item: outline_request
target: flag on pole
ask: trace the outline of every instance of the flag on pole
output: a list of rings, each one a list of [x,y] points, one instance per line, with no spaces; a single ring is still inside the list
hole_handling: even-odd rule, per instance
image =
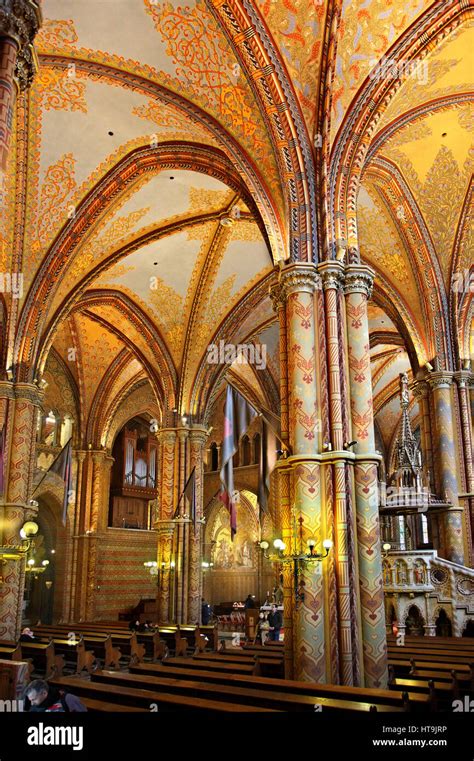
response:
[[[72,499],[72,447],[71,438],[69,440],[50,467],[47,472],[56,473],[65,483],[62,521],[64,526],[66,525],[68,504]]]
[[[233,541],[237,528],[236,523],[236,508],[234,490],[233,465],[233,456],[237,452],[239,440],[248,428],[251,422],[258,414],[257,410],[246,401],[232,386],[228,385],[227,389],[224,416],[224,433],[222,445],[222,467],[220,473],[220,478],[222,485],[222,490],[220,496],[221,501],[225,504],[230,513],[231,529],[231,537]]]
[[[259,476],[258,495],[260,510],[260,515],[268,511],[268,502],[270,490],[270,476],[276,464],[276,439],[275,432],[262,418],[262,432],[260,440]]]
[[[4,430],[3,427],[0,431],[0,495],[4,495]]]
[[[188,498],[190,506],[190,516],[193,523],[194,533],[196,528],[196,486],[195,469],[194,467],[184,488],[183,495]]]

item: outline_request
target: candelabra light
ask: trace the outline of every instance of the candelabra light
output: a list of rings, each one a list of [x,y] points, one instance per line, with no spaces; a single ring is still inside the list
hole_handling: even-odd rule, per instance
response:
[[[301,515],[298,520],[299,524],[298,537],[296,530],[294,531],[295,541],[295,546],[292,551],[286,552],[287,546],[282,539],[276,538],[273,542],[273,547],[276,552],[269,553],[270,543],[265,539],[257,543],[264,555],[264,557],[280,564],[292,564],[293,568],[294,589],[296,608],[299,603],[304,601],[304,591],[301,576],[306,565],[316,562],[322,562],[328,555],[334,543],[330,539],[326,539],[322,542],[323,552],[316,552],[317,541],[314,537],[310,537],[306,542],[306,548],[304,547],[303,532],[303,524],[304,520]]]

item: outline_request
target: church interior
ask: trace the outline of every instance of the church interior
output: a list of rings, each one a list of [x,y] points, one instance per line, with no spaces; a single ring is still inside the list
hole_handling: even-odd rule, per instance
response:
[[[337,717],[367,711],[446,711],[472,698],[474,683],[474,369],[473,0],[1,0],[0,22],[0,674],[15,674],[15,695],[0,681],[0,698],[15,699],[28,680],[38,678],[78,696],[90,712],[136,711],[243,712],[321,711]]]

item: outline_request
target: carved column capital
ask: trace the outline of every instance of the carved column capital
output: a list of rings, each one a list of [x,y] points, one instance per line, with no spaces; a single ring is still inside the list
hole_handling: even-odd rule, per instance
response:
[[[345,279],[345,269],[342,262],[332,260],[323,262],[318,267],[318,272],[321,278],[323,290],[338,290],[343,286]]]
[[[191,444],[196,443],[200,444],[203,448],[207,441],[208,436],[207,428],[203,426],[192,427],[189,432],[189,436]]]
[[[457,383],[460,388],[468,388],[474,384],[474,373],[469,370],[462,370],[454,373],[454,377]]]
[[[297,263],[289,266],[281,270],[279,282],[281,290],[281,297],[286,300],[291,293],[296,292],[304,292],[312,294],[316,290],[321,289],[321,281],[315,265],[311,263]]]
[[[85,460],[87,452],[84,450],[78,450],[74,452],[74,457],[76,458],[78,465],[82,465],[82,464]]]
[[[370,267],[360,264],[351,264],[346,268],[344,289],[344,293],[347,294],[357,292],[365,294],[368,300],[371,298],[375,273]]]
[[[2,0],[0,8],[0,37],[6,37],[14,41],[17,47],[17,58],[15,68],[15,76],[22,91],[30,86],[37,68],[36,58],[33,47],[33,41],[42,23],[42,14],[38,3],[31,0]]]
[[[13,385],[14,398],[18,400],[25,400],[31,402],[34,406],[41,407],[44,397],[45,392],[35,384],[31,383],[17,383]]]
[[[155,434],[160,444],[174,444],[176,440],[176,429],[161,429]]]
[[[454,379],[454,373],[449,371],[437,371],[431,372],[427,379],[428,383],[432,389],[441,388],[449,388],[453,385]]]

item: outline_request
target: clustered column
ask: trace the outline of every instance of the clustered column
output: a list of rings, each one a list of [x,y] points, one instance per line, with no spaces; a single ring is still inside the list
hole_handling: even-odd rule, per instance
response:
[[[320,464],[315,456],[318,442],[316,437],[319,430],[320,412],[317,393],[315,348],[316,344],[314,293],[319,281],[315,266],[307,263],[290,266],[282,271],[280,279],[281,297],[286,305],[287,354],[289,418],[289,442],[292,454],[288,464],[290,468],[290,502],[293,506],[291,512],[287,509],[282,517],[284,537],[293,537],[293,543],[288,539],[288,550],[295,551],[300,540],[305,547],[308,538],[315,537],[320,543],[323,539],[324,527],[322,523]],[[320,563],[300,564],[299,576],[292,579],[287,567],[285,576],[286,598],[291,594],[300,598],[293,605],[293,670],[295,678],[318,681],[325,681],[326,675],[324,600],[324,586]],[[299,522],[302,518],[301,535]]]
[[[0,16],[0,171],[5,171],[6,167],[17,91],[26,89],[32,82],[35,70],[35,60],[32,42],[41,24],[42,18],[39,4],[30,0],[2,0],[2,4]]]
[[[474,494],[474,457],[473,434],[473,420],[471,414],[471,409],[469,395],[469,387],[474,381],[474,373],[466,370],[455,372],[455,377],[458,388],[459,403],[461,423],[463,448],[466,473],[466,485],[468,493]],[[467,500],[469,519],[471,540],[470,545],[472,552],[472,544],[474,540],[474,498],[472,497]],[[471,557],[471,564],[474,560]]]
[[[428,382],[432,391],[435,426],[436,430],[435,463],[441,496],[449,501],[453,507],[444,513],[444,547],[447,559],[460,564],[464,564],[463,508],[458,505],[458,494],[459,490],[457,472],[458,473],[455,440],[455,428],[453,416],[453,372],[430,372]]]
[[[342,402],[339,321],[340,323],[340,296],[344,279],[344,265],[336,260],[319,264],[318,271],[321,276],[325,302],[328,378],[330,444],[333,453],[331,463],[326,466],[332,468],[334,497],[334,517],[335,535],[334,556],[336,581],[339,664],[340,678],[343,684],[352,685],[357,671],[358,658],[356,638],[352,620],[356,603],[351,585],[350,562],[350,532],[352,528],[349,524],[346,484],[347,453],[344,449],[344,430],[342,412]]]
[[[188,623],[196,623],[201,621],[202,575],[202,559],[203,527],[201,521],[203,516],[204,460],[205,445],[208,437],[207,431],[204,427],[194,426],[190,431],[189,437],[190,445],[190,472],[195,468],[196,507],[195,524],[190,526],[188,550],[189,561],[188,580]]]
[[[387,682],[387,658],[381,552],[379,530],[379,512],[377,478],[377,464],[380,459],[375,450],[367,304],[373,284],[373,271],[366,266],[356,264],[347,266],[345,283],[348,354],[352,429],[352,438],[357,441],[355,465],[355,482],[357,529],[358,563],[365,686],[381,687]]]
[[[42,394],[36,385],[24,383],[13,384],[4,382],[0,384],[0,397],[2,402],[3,428],[5,438],[4,455],[4,501],[1,518],[1,545],[8,547],[19,546],[21,542],[19,532],[25,520],[32,518],[36,511],[28,504],[31,495],[36,447],[36,431],[37,417],[41,404]],[[25,560],[23,556],[20,560],[8,560],[3,563],[2,574],[3,582],[0,586],[0,637],[15,640],[20,631],[24,589],[25,569]]]
[[[159,518],[155,526],[158,532],[158,556],[157,556],[159,575],[158,604],[158,617],[159,623],[170,623],[173,619],[174,615],[173,592],[174,588],[173,579],[173,542],[174,524],[172,520],[175,508],[174,493],[176,431],[172,429],[162,429],[157,434],[159,444],[160,482],[160,492],[158,496],[159,508]]]

